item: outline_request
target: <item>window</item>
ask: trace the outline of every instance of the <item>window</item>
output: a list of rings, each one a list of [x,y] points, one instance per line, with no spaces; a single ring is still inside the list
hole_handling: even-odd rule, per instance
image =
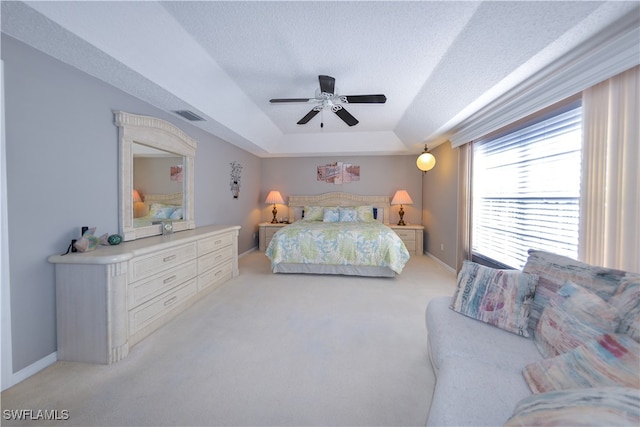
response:
[[[581,177],[582,109],[579,100],[563,107],[498,136],[474,143],[472,172],[473,194],[472,254],[475,259],[484,260],[493,265],[522,269],[526,261],[529,249],[545,250],[574,258],[578,256],[580,183]]]

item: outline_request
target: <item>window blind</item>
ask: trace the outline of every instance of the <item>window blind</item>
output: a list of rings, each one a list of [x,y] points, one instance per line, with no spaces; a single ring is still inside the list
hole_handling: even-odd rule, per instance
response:
[[[579,102],[575,102],[510,132],[494,138],[474,143],[472,178],[473,191],[472,252],[476,257],[485,258],[520,270],[526,262],[528,249],[541,249],[577,259],[579,228],[579,209],[581,170],[582,120],[582,109]]]

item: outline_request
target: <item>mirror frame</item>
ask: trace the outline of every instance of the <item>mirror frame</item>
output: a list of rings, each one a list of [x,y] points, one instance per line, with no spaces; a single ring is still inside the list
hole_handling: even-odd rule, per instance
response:
[[[184,157],[183,172],[183,208],[184,216],[183,220],[173,222],[173,231],[181,231],[195,228],[194,211],[194,165],[197,142],[177,127],[166,121],[153,117],[132,114],[120,111],[114,111],[114,121],[119,133],[119,215],[120,233],[124,241],[132,240],[162,234],[162,228],[161,224],[134,228],[133,215],[133,143],[140,143],[161,150],[180,155]]]

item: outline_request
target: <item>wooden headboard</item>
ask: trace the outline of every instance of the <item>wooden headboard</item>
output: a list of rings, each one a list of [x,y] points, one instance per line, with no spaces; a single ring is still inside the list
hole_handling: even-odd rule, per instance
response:
[[[341,192],[332,192],[316,195],[289,196],[288,208],[289,214],[289,223],[301,219],[303,206],[325,206],[329,207],[336,206],[371,206],[378,209],[377,220],[385,224],[389,222],[390,206],[390,200],[389,196],[368,196],[358,195]]]

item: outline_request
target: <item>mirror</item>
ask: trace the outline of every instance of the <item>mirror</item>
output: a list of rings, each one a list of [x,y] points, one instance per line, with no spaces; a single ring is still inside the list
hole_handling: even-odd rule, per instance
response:
[[[119,167],[120,233],[125,241],[162,234],[162,222],[171,221],[174,232],[195,228],[194,213],[194,161],[197,142],[171,123],[152,117],[136,115],[118,111],[114,115],[116,125],[119,129]]]

